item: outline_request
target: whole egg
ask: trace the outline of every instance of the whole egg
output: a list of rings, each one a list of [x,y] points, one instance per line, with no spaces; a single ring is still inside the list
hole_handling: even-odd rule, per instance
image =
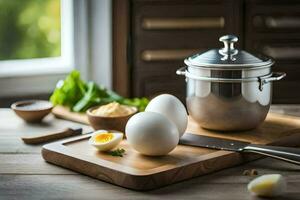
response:
[[[176,97],[172,95],[168,94],[162,94],[152,99],[149,103],[145,110],[147,112],[149,112],[147,111],[159,113],[163,115],[173,122],[177,127],[178,128],[179,136],[180,137],[183,135],[187,127],[188,121],[188,117],[187,112],[185,107],[180,100]]]
[[[166,155],[175,148],[179,141],[179,135],[178,130],[175,124],[167,118],[161,114],[153,112],[141,112],[136,114],[132,117],[128,121],[125,129],[127,140],[131,147],[142,154],[146,155],[155,156]]]

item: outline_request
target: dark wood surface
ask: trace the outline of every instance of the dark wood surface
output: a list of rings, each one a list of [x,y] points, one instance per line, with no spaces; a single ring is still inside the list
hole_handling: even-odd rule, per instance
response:
[[[128,59],[129,58],[128,51],[130,43],[130,31],[129,33],[130,24],[129,26],[130,8],[129,1],[125,0],[114,0],[112,9],[113,15],[112,31],[113,33],[112,38],[113,36],[112,44],[113,42],[113,63],[112,67],[113,79],[113,87],[120,95],[127,96],[131,95],[129,90],[130,84],[130,63]]]
[[[27,132],[31,132],[48,131],[49,129],[56,130],[62,127],[68,126],[70,122],[59,120],[53,121],[54,126],[47,126],[37,127],[26,125],[8,109],[0,109],[0,199],[66,199],[163,199],[211,199],[234,200],[242,200],[259,199],[249,195],[246,188],[247,184],[253,177],[243,176],[243,171],[249,169],[256,169],[260,175],[272,173],[278,173],[282,174],[287,178],[288,186],[287,193],[284,197],[279,199],[289,200],[300,199],[300,167],[295,165],[286,163],[269,158],[259,160],[204,176],[186,181],[156,190],[145,192],[138,192],[122,188],[63,169],[44,162],[40,154],[41,149],[41,145],[34,146],[26,145],[21,141],[20,136]],[[272,108],[277,112],[281,112],[289,113],[300,116],[300,106],[277,106]]]

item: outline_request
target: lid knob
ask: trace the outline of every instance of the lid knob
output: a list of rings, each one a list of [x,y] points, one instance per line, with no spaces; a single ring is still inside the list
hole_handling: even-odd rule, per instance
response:
[[[224,43],[224,48],[220,49],[219,52],[219,53],[224,56],[220,59],[223,60],[228,60],[228,58],[233,61],[237,60],[234,57],[232,57],[238,53],[238,50],[234,48],[234,43],[235,43],[239,40],[237,39],[239,38],[234,35],[225,35],[221,37],[220,36],[219,41]]]

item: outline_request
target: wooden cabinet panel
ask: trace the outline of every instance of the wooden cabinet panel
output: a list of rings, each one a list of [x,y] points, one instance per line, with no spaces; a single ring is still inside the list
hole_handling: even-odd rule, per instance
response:
[[[241,40],[243,39],[241,21],[241,9],[242,5],[240,0],[191,0],[187,1],[177,0],[133,0],[132,5],[131,28],[132,32],[131,36],[132,46],[132,81],[133,95],[137,96],[152,95],[163,92],[171,93],[184,99],[185,93],[185,80],[175,75],[176,70],[183,65],[183,59],[198,52],[212,48],[217,48],[223,46],[217,39],[222,35],[230,33],[239,35]],[[242,47],[242,42],[239,46]]]
[[[163,93],[176,94],[176,96],[182,100],[182,102],[185,102],[186,90],[185,79],[181,76],[176,76],[176,74],[171,72],[167,70],[162,71],[153,71],[146,73],[138,73],[136,79],[136,81],[140,84],[134,84],[134,90],[136,91],[142,96],[154,97],[155,96]]]
[[[296,0],[277,1],[267,0],[246,0],[245,7],[245,46],[246,50],[254,52],[260,52],[265,54],[274,58],[276,63],[273,69],[275,71],[283,71],[287,73],[286,78],[278,82],[274,83],[273,100],[274,103],[300,103],[300,96],[296,91],[300,91],[300,81],[299,77],[300,73],[299,67],[300,59],[300,1]]]
[[[282,82],[278,82],[274,83],[273,88],[274,88],[273,95],[273,101],[274,101],[279,104],[284,104],[288,103],[295,104],[299,104],[300,95],[299,90],[300,86],[300,82],[298,81],[289,81],[286,80]]]

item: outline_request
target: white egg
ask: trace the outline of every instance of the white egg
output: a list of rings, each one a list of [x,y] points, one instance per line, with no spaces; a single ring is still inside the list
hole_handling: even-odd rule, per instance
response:
[[[126,135],[128,143],[137,151],[145,155],[156,156],[165,155],[172,151],[175,148],[179,141],[179,135],[178,130],[175,124],[171,121],[162,115],[158,113],[150,112],[141,112],[131,117],[127,123],[125,130]]]
[[[285,192],[286,188],[286,182],[283,176],[279,174],[267,174],[269,175],[264,175],[257,178],[251,181],[248,185],[248,190],[253,194],[257,196],[268,197],[273,197],[282,195]]]
[[[100,151],[108,151],[114,148],[122,141],[123,137],[123,133],[119,132],[112,132],[105,130],[99,130],[94,132],[89,140],[89,144],[95,147]]]
[[[173,122],[177,127],[178,128],[179,136],[180,137],[183,135],[187,127],[188,121],[188,117],[187,112],[185,107],[180,100],[176,97],[172,95],[168,94],[162,94],[152,99],[149,103],[145,110],[147,112],[149,112],[147,111],[159,113],[163,115]]]

